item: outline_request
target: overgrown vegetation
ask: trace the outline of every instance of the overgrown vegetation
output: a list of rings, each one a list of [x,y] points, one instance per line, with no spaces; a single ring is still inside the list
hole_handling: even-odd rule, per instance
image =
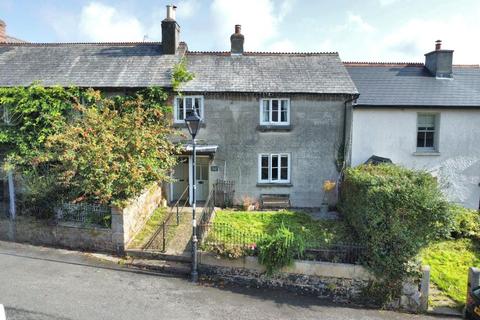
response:
[[[472,266],[478,266],[480,263],[480,248],[478,243],[470,239],[460,239],[456,240],[445,240],[430,245],[421,251],[421,256],[423,264],[431,266],[431,281],[446,295],[452,299],[461,307],[465,302],[467,286],[468,268]]]
[[[439,237],[447,235],[451,229],[451,216],[446,202],[438,188],[436,180],[429,174],[425,172],[415,171],[389,164],[376,165],[378,166],[366,165],[347,169],[342,189],[340,207],[350,228],[358,242],[366,247],[366,254],[364,264],[371,269],[376,276],[378,283],[371,286],[373,291],[368,294],[383,297],[383,303],[399,296],[403,280],[416,276],[419,270],[417,265],[414,261],[421,248]]]
[[[214,220],[213,227],[209,232],[204,249],[226,258],[236,258],[247,255],[259,255],[260,262],[266,266],[269,273],[277,271],[282,267],[290,264],[293,258],[303,256],[307,258],[307,254],[303,255],[304,248],[316,248],[331,244],[348,243],[350,239],[348,231],[341,221],[319,220],[314,220],[306,213],[287,210],[273,211],[233,211],[227,210],[217,212]]]
[[[296,234],[282,224],[273,235],[268,235],[260,240],[258,245],[259,249],[258,261],[266,267],[267,274],[271,275],[282,268],[291,265],[295,257],[302,257],[305,249],[304,237],[303,234]]]
[[[153,235],[159,227],[163,221],[167,213],[167,208],[159,207],[153,212],[150,218],[146,223],[142,230],[136,235],[132,242],[130,246],[133,248],[142,248]]]
[[[0,127],[0,143],[6,148],[5,169],[14,170],[22,176],[24,196],[19,200],[23,200],[25,208],[44,208],[43,212],[30,212],[38,216],[51,214],[51,206],[60,201],[123,205],[130,199],[138,195],[151,184],[167,180],[169,171],[175,164],[175,155],[180,149],[171,142],[171,137],[177,133],[171,126],[171,108],[168,104],[169,95],[164,89],[154,87],[136,91],[129,95],[108,97],[97,90],[88,89],[52,87],[48,88],[35,84],[29,87],[0,88],[0,105],[7,109],[6,113],[9,123]],[[173,69],[172,85],[175,92],[184,82],[192,79],[193,75],[187,71],[184,60]]]

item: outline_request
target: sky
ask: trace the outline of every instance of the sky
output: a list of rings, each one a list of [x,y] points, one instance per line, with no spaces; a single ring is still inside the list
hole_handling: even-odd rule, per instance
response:
[[[480,0],[283,0],[65,0],[0,0],[0,18],[7,23],[7,34],[31,42],[52,42],[161,41],[161,22],[166,16],[165,6],[170,3],[177,6],[176,19],[181,28],[181,40],[186,42],[191,51],[224,51],[230,49],[229,37],[233,33],[235,24],[241,24],[245,40],[245,51],[318,52],[339,52],[343,61],[423,62],[425,53],[433,50],[435,39],[443,40],[443,49],[454,49],[454,64],[480,64]]]

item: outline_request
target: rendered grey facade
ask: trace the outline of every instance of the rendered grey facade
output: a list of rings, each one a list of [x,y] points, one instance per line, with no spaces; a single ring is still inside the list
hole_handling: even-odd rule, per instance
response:
[[[43,85],[91,87],[114,93],[128,92],[150,86],[160,86],[171,90],[171,73],[175,64],[186,58],[188,68],[196,77],[181,88],[183,98],[173,97],[173,126],[185,131],[184,117],[195,104],[204,120],[197,140],[199,160],[197,164],[198,200],[206,200],[216,179],[235,181],[235,202],[240,203],[243,197],[250,197],[255,201],[263,194],[279,194],[289,196],[291,205],[297,207],[319,207],[323,198],[322,184],[326,179],[338,180],[339,170],[349,158],[348,149],[343,147],[350,143],[351,121],[351,102],[359,93],[337,53],[297,53],[281,54],[243,51],[244,38],[237,25],[232,36],[232,52],[188,52],[187,44],[179,41],[179,27],[170,6],[167,17],[162,23],[163,43],[20,44],[6,43],[0,44],[0,86],[27,86],[38,80]],[[187,147],[172,175],[177,181],[166,186],[168,200],[173,201],[189,196],[185,191],[192,192],[192,153],[187,140],[178,140]]]

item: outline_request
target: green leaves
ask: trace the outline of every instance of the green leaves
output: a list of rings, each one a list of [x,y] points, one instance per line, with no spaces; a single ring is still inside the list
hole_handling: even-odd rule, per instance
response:
[[[258,244],[259,250],[259,262],[264,265],[265,265],[267,273],[270,275],[280,270],[280,269],[293,263],[295,257],[302,256],[305,249],[305,245],[302,236],[291,231],[282,224],[273,235],[268,235],[261,240]]]
[[[444,199],[437,185],[436,179],[426,172],[410,170],[402,167],[386,164],[376,166],[366,165],[347,169],[344,182],[342,186],[340,207],[348,223],[354,232],[358,242],[367,247],[365,264],[384,282],[400,284],[406,278],[414,274],[410,262],[415,258],[420,249],[439,236],[450,231],[450,216],[447,203]],[[397,293],[399,288],[394,288]]]

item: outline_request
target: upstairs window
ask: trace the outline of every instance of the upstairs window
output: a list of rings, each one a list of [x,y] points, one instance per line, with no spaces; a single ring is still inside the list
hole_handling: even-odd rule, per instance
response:
[[[431,152],[437,150],[437,142],[438,120],[437,122],[438,115],[434,114],[417,114],[417,151],[424,152]]]
[[[174,122],[179,123],[184,123],[185,118],[192,113],[194,109],[198,112],[197,113],[202,120],[204,119],[204,101],[203,96],[182,96],[180,97],[176,97],[174,103]]]
[[[265,125],[290,125],[290,99],[260,99],[260,124]]]
[[[290,154],[259,154],[259,183],[290,183]]]

